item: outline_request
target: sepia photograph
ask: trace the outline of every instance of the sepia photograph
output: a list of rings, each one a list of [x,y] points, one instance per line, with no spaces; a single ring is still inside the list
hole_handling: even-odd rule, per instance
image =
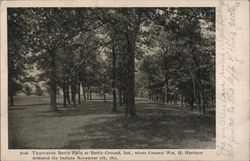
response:
[[[88,8],[68,8],[64,7],[48,8],[43,7],[29,8],[7,8],[8,78],[8,149],[15,149],[216,149],[216,130],[215,45],[215,7],[180,7],[146,8],[100,8],[96,7]]]

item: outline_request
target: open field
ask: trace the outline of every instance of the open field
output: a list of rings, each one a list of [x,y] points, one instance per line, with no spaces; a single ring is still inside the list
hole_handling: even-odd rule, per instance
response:
[[[159,148],[168,149],[179,149],[189,148],[200,149],[198,148],[210,149],[215,148],[215,116],[210,114],[200,115],[195,113],[185,112],[177,105],[152,103],[146,99],[136,99],[136,104],[138,119],[129,120],[124,117],[124,106],[118,106],[118,113],[111,113],[111,100],[104,104],[103,100],[96,100],[98,99],[84,101],[74,109],[70,108],[55,112],[50,111],[48,98],[44,97],[39,100],[35,97],[25,98],[17,98],[16,102],[16,106],[9,107],[9,148],[12,149],[64,149],[118,149],[122,148],[127,149],[155,149]],[[59,99],[59,103],[62,101]]]

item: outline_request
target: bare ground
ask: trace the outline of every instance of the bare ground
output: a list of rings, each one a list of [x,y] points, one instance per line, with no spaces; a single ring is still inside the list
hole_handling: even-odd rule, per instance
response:
[[[48,98],[43,98],[39,100],[35,98],[17,100],[17,105],[9,108],[9,148],[12,149],[98,149],[162,149],[211,149],[215,148],[215,116],[210,114],[202,115],[183,111],[178,105],[169,105],[151,103],[145,99],[136,99],[136,106],[139,118],[132,120],[124,118],[124,106],[118,106],[118,113],[110,113],[111,109],[111,102],[105,103],[101,100],[84,101],[73,110],[72,107],[64,108],[60,111],[56,112],[49,111]]]

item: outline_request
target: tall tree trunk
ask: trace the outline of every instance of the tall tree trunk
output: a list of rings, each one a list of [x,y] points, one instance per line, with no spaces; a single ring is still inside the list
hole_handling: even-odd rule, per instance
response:
[[[115,68],[116,64],[116,60],[115,47],[114,41],[113,39],[112,50],[112,84],[113,100],[113,106],[112,110],[113,112],[117,112],[117,108],[116,93],[116,66]]]
[[[129,116],[128,115],[128,111],[127,98],[127,90],[126,85],[127,87],[127,81],[126,81],[123,91],[124,91],[123,94],[123,101],[125,105],[125,117]]]
[[[122,106],[122,88],[120,86],[118,92],[119,101],[119,105]]]
[[[112,111],[115,112],[117,112],[117,106],[116,93],[116,88],[113,88],[113,107]]]
[[[199,102],[199,111],[202,115],[203,111],[203,107],[204,109],[203,104],[204,106],[202,94],[200,91],[199,93],[200,97],[199,95],[200,99],[199,97],[200,101]]]
[[[67,100],[66,94],[67,96],[66,91],[66,83],[64,81],[63,86],[63,106],[66,107],[66,98]]]
[[[198,98],[198,110],[201,114],[202,111],[201,110],[202,106],[201,108],[202,104],[202,97],[200,92],[199,91]]]
[[[153,93],[153,102],[156,103],[156,95],[154,90]]]
[[[213,108],[214,104],[214,97],[212,95],[211,100],[211,105]]]
[[[81,84],[79,80],[78,91],[78,104],[81,104]]]
[[[10,89],[9,93],[10,91],[9,96],[10,102],[10,106],[14,106],[13,92],[12,91],[14,90]]]
[[[175,94],[174,97],[174,104],[177,104],[178,98],[177,94]]]
[[[74,91],[74,102],[73,106],[75,107],[76,105],[77,99],[76,101],[77,89],[77,78],[75,76],[73,85]]]
[[[103,93],[104,103],[106,103],[106,93],[105,92]]]
[[[73,87],[74,89],[73,84],[73,79],[70,87],[71,87],[71,101],[74,102],[74,91]]]
[[[73,107],[76,107],[76,87],[75,78],[76,80],[75,76],[73,76],[71,88],[72,96]]]
[[[164,103],[168,103],[169,102],[168,93],[168,80],[167,69],[164,70],[166,70],[165,77],[165,89],[164,93],[165,93],[164,99]],[[165,68],[167,68],[166,65],[167,67],[167,63],[165,59]]]
[[[50,53],[51,55],[51,63],[50,74],[49,78],[50,84],[50,106],[53,111],[56,111],[57,110],[56,101],[56,87],[57,89],[56,84],[56,74],[55,59],[55,53]]]
[[[71,104],[70,95],[69,83],[67,81],[66,88],[66,96],[68,104]]]
[[[136,36],[133,32],[131,33],[127,33],[125,34],[127,42],[127,46],[128,62],[128,67],[127,84],[127,91],[126,106],[128,110],[129,117],[132,118],[137,117],[136,113],[135,102],[135,40]]]
[[[184,107],[186,110],[187,106],[187,99],[185,95],[184,97]]]
[[[82,91],[84,99],[85,101],[86,99],[86,93],[84,87],[84,83],[82,81]]]
[[[129,86],[127,84],[126,78],[127,80],[127,72],[126,70],[123,78],[124,79],[123,94],[123,102],[125,105],[125,117],[129,116],[128,115],[128,111],[127,100],[127,88],[125,87]]]
[[[193,111],[194,107],[193,108],[194,105],[193,104],[196,103],[197,105],[197,95],[196,97],[197,93],[196,90],[196,86],[194,78],[192,78],[193,88],[193,94],[192,106],[191,106]],[[198,108],[199,108],[199,107],[198,106]]]
[[[206,99],[205,94],[205,92],[200,80],[199,81],[200,93],[201,105],[200,103],[201,108],[200,106],[201,110],[201,113],[204,114],[206,113],[206,102],[205,97]]]
[[[123,92],[122,96],[123,94],[123,102],[125,105],[125,117],[129,116],[128,115],[128,111],[127,98],[127,85],[128,87],[127,76],[128,75],[127,72],[128,72],[127,69],[128,68],[127,65],[127,59],[125,55],[123,60],[126,60],[125,65],[124,63],[125,68],[123,78],[123,83],[124,81],[122,88],[124,89],[122,90]]]
[[[127,59],[128,55],[127,57],[127,53],[123,53],[122,58],[122,67],[121,80],[122,84],[121,82],[122,94],[122,101],[124,105],[125,103],[125,109],[127,109],[126,104],[126,97],[127,93],[126,95],[127,85],[127,77],[128,67],[127,63],[128,65]]]
[[[167,57],[168,51],[167,50],[162,54],[164,54],[163,61],[164,61],[164,65],[165,73],[164,72],[165,76],[165,81],[164,96],[164,103],[168,103],[169,102],[168,91],[168,84],[169,86],[168,78],[169,80],[168,75],[168,58]]]
[[[91,85],[89,88],[89,99],[92,100],[92,94]]]
[[[194,98],[191,99],[191,105],[190,103],[191,109],[192,110],[194,110]]]
[[[124,86],[123,89],[123,103],[126,104],[126,90]]]
[[[123,81],[123,76],[121,71],[119,74],[119,79],[120,77],[119,81],[120,80],[118,93],[119,101],[119,105],[122,106],[122,102],[123,104],[122,99],[122,95]],[[120,61],[119,65],[120,71],[122,68],[122,64]]]
[[[90,89],[88,84],[87,89],[87,99],[91,98],[90,97]]]
[[[202,96],[202,104],[203,102],[202,107],[202,114],[206,114],[206,106],[205,97],[203,93]]]
[[[181,92],[181,104],[182,108],[184,107],[183,100],[184,102],[183,96],[183,92]]]
[[[151,99],[151,90],[148,91],[148,97],[150,101]]]
[[[10,62],[8,64],[8,93],[10,106],[14,106],[14,101],[13,96],[14,98],[13,80],[12,72],[14,67],[13,66],[13,60],[11,59],[9,59]]]
[[[75,106],[74,93],[74,88],[73,90],[74,86],[73,88],[73,82],[70,87],[71,87],[71,99],[73,106]]]
[[[12,77],[10,73],[12,72],[9,72],[9,77],[10,77],[9,81],[10,79],[8,87],[8,93],[10,102],[10,106],[14,106],[13,92],[13,86]]]

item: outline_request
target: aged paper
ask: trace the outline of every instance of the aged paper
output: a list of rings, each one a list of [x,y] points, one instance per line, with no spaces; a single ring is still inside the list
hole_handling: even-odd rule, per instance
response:
[[[135,0],[131,1],[127,0],[107,0],[103,1],[99,0],[69,1],[58,0],[52,1],[32,1],[13,0],[9,1],[1,1],[1,53],[0,57],[1,63],[1,96],[1,160],[6,161],[37,160],[62,160],[66,161],[71,160],[236,160],[249,160],[249,66],[249,1],[241,0],[228,1],[226,0],[215,0],[207,1],[203,0],[189,1],[179,0],[175,1],[155,0]],[[22,7],[215,7],[216,9],[216,141],[216,149],[112,149],[40,149],[8,149],[8,97],[7,93],[8,89],[8,71],[7,26],[7,8],[20,8]]]

